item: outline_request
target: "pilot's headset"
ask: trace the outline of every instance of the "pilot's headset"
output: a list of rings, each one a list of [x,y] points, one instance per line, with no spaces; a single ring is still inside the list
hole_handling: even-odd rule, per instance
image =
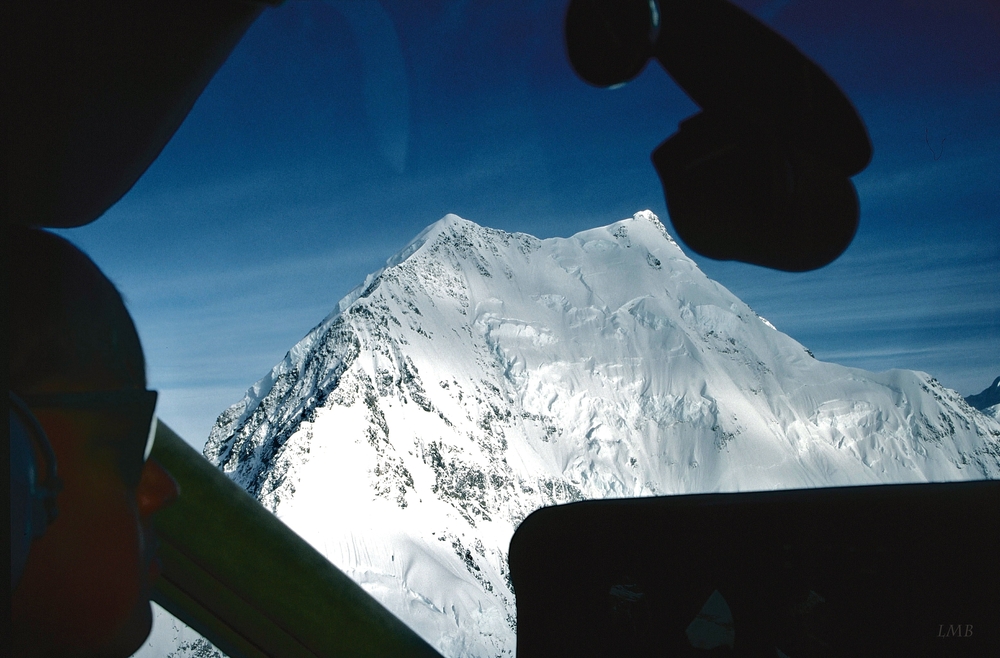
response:
[[[56,497],[62,487],[57,471],[56,459],[51,445],[40,423],[24,402],[13,392],[9,392],[10,493],[11,591],[15,589],[23,573],[33,541],[42,536],[57,514]],[[37,466],[41,459],[41,469]]]

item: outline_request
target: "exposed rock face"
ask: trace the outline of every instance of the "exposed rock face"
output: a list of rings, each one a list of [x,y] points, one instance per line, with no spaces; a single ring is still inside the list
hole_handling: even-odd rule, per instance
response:
[[[505,561],[509,539],[520,520],[540,506],[588,498],[1000,477],[1000,423],[972,409],[960,396],[926,374],[900,370],[876,374],[818,361],[799,343],[778,331],[687,258],[649,211],[564,239],[547,240],[485,228],[451,215],[431,226],[348,297],[239,402],[219,417],[204,454],[447,656],[513,655],[516,608]]]

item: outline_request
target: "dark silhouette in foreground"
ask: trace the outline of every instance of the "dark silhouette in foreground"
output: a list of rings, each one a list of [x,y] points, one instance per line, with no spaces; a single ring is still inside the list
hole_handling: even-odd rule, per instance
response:
[[[1000,481],[981,481],[677,496],[583,502],[538,510],[521,523],[511,542],[509,560],[517,601],[517,656],[691,656],[710,655],[791,657],[986,656],[996,647],[999,618],[1000,566],[986,547],[1000,546]]]
[[[858,227],[859,201],[850,177],[863,170],[871,159],[872,147],[862,120],[838,86],[796,47],[743,10],[723,0],[573,0],[566,16],[566,41],[570,60],[580,77],[597,87],[619,85],[635,77],[653,57],[703,110],[680,124],[680,130],[657,148],[651,157],[662,182],[672,223],[679,237],[699,254],[719,260],[737,260],[781,270],[804,271],[822,267],[836,259],[850,244]]]
[[[146,390],[145,365],[137,333],[116,289],[87,257],[64,239],[37,229],[13,229],[8,236],[10,342],[8,346],[12,430],[20,423],[27,427],[36,447],[50,446],[52,452],[34,466],[36,472],[50,471],[49,490],[47,519],[39,523],[37,515],[21,528],[12,528],[11,648],[16,656],[129,656],[145,641],[151,627],[150,591],[159,570],[151,516],[178,496],[177,484],[156,461],[145,459],[154,420],[155,392]],[[12,515],[19,502],[30,502],[35,492],[11,488]]]

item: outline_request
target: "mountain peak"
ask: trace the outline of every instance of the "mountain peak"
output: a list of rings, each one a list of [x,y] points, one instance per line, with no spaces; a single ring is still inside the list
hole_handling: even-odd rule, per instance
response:
[[[637,212],[633,216],[633,220],[638,221],[645,221],[650,223],[666,237],[673,242],[673,240],[669,235],[663,223],[659,220],[658,216],[648,209]]]
[[[563,238],[544,239],[487,228],[451,214],[432,224],[347,297],[239,402],[220,416],[205,448],[206,456],[448,657],[510,655],[515,647],[515,608],[505,553],[517,524],[537,507],[593,498],[1000,477],[1000,423],[970,410],[960,397],[926,374],[899,370],[876,374],[819,361],[794,339],[774,329],[727,289],[704,275],[670,237],[653,212],[642,211],[626,219]]]
[[[1000,405],[1000,377],[997,377],[992,384],[980,393],[965,398],[966,402],[975,409],[982,411],[996,405]]]
[[[422,233],[428,237],[441,235],[456,231],[461,232],[483,228],[478,224],[453,213],[447,213],[443,217],[426,228]]]
[[[440,219],[426,227],[401,250],[386,260],[386,268],[391,268],[403,262],[428,242],[433,242],[443,234],[451,233],[457,228],[463,229],[478,225],[455,214],[449,213]]]

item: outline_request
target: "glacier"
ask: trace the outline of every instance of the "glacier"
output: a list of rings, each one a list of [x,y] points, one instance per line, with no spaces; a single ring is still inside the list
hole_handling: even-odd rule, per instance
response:
[[[515,655],[515,601],[507,569],[506,550],[517,523],[541,506],[594,498],[999,478],[1000,474],[1000,422],[974,409],[928,374],[902,370],[874,373],[820,361],[723,287],[703,274],[650,211],[566,238],[545,239],[487,228],[451,214],[431,225],[349,295],[237,403],[221,414],[205,447],[205,456],[449,658]]]

